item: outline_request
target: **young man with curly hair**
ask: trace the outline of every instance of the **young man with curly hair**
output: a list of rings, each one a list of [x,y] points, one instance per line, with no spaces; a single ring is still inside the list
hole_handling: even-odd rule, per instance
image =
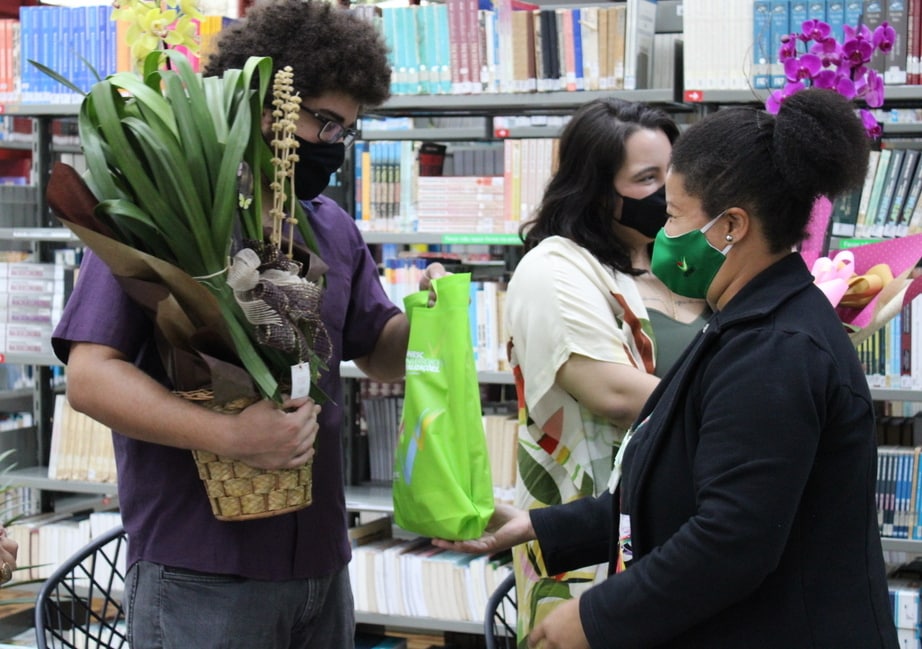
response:
[[[317,0],[269,0],[255,4],[242,21],[225,31],[204,73],[211,75],[242,66],[249,56],[271,56],[275,70],[290,65],[303,103],[295,134],[300,140],[295,184],[316,238],[321,261],[311,260],[311,272],[324,271],[326,286],[320,313],[332,343],[332,356],[318,386],[332,398],[321,407],[308,398],[289,399],[281,410],[265,399],[236,414],[219,414],[174,395],[156,350],[152,321],[124,293],[104,263],[88,253],[76,288],[53,338],[57,354],[67,365],[69,398],[74,407],[113,428],[118,468],[120,507],[129,538],[126,594],[130,640],[133,649],[253,649],[337,649],[353,647],[354,611],[347,566],[351,556],[343,484],[341,359],[352,359],[368,376],[384,381],[402,377],[408,334],[407,318],[384,295],[374,262],[352,218],[321,192],[343,161],[359,112],[387,100],[390,78],[384,42],[372,25],[344,9]],[[255,520],[224,522],[215,519],[189,449],[207,450],[264,469],[295,468],[313,459],[313,503],[300,511]]]

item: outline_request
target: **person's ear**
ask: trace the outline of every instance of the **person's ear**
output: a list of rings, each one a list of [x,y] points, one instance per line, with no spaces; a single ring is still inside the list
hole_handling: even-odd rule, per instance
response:
[[[732,207],[725,212],[724,219],[724,229],[723,239],[727,244],[738,243],[747,236],[750,230],[752,225],[751,217],[745,209],[737,207]]]

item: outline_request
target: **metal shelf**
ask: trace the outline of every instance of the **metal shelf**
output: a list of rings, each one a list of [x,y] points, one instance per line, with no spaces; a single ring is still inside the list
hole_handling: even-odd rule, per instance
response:
[[[390,485],[381,486],[346,486],[345,490],[346,510],[354,512],[375,512],[393,514],[392,490]]]
[[[64,364],[51,352],[47,354],[33,353],[22,353],[14,352],[6,353],[0,349],[0,363],[17,364],[43,366],[60,366]]]
[[[444,94],[440,95],[402,95],[393,97],[383,105],[370,111],[371,117],[437,115],[441,116],[462,115],[543,114],[572,110],[591,100],[614,96],[628,100],[662,105],[671,104],[676,108],[688,110],[688,106],[674,101],[673,89],[650,89],[646,90],[618,90],[526,93],[491,93],[463,95]]]
[[[496,245],[521,246],[522,242],[517,233],[443,233],[409,232],[362,231],[362,236],[367,244],[393,244],[460,245]]]
[[[80,239],[67,228],[14,227],[12,228],[0,228],[0,239],[9,241],[9,240],[56,242],[78,243]]]
[[[8,390],[0,391],[0,412],[6,413],[15,412],[31,412],[33,408],[34,388],[21,388],[23,389]]]
[[[514,384],[514,378],[510,371],[480,371],[478,374],[478,382],[488,384]],[[353,362],[343,362],[340,367],[340,372],[341,378],[354,379],[366,378],[364,374]]]
[[[922,402],[922,391],[909,389],[893,389],[875,388],[871,387],[871,396],[876,401],[899,401]]]
[[[388,140],[392,141],[403,140],[426,140],[453,141],[469,141],[493,139],[490,127],[485,123],[482,127],[448,127],[444,128],[436,127],[420,127],[390,130],[382,129],[363,129],[359,137],[363,140],[375,141]]]
[[[59,103],[55,104],[49,103],[12,103],[0,104],[0,114],[20,116],[49,117],[61,117],[78,116],[80,108],[80,102],[72,103]]]
[[[484,630],[483,622],[477,621],[457,621],[426,617],[403,616],[355,611],[356,623],[382,626],[395,630],[417,631],[422,630],[426,631],[437,630],[448,632],[482,635]]]
[[[11,470],[4,475],[4,479],[14,486],[21,487],[28,487],[37,489],[70,493],[91,494],[113,496],[117,493],[117,485],[113,483],[103,483],[75,480],[58,480],[48,478],[48,467],[29,467],[27,468]]]
[[[922,554],[922,540],[899,539],[884,537],[882,537],[881,540],[884,551],[892,551],[916,553]]]

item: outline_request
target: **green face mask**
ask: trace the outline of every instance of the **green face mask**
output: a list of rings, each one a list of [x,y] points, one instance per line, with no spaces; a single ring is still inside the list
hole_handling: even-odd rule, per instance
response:
[[[667,235],[664,227],[659,231],[655,239],[651,264],[651,270],[670,290],[679,295],[692,298],[705,298],[711,282],[725,260],[725,256],[733,244],[729,244],[721,250],[714,248],[705,237],[707,230],[726,213],[724,211],[700,229],[674,236]]]

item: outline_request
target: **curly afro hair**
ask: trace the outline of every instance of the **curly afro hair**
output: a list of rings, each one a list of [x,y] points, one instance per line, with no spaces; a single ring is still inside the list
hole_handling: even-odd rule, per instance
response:
[[[217,47],[208,58],[203,72],[206,76],[221,75],[226,69],[241,69],[249,56],[271,56],[274,71],[290,65],[294,72],[294,86],[303,98],[317,97],[332,91],[346,94],[364,107],[376,107],[389,98],[391,69],[387,61],[387,46],[375,26],[351,11],[320,0],[261,0],[250,8],[244,18],[223,30],[218,38]]]

